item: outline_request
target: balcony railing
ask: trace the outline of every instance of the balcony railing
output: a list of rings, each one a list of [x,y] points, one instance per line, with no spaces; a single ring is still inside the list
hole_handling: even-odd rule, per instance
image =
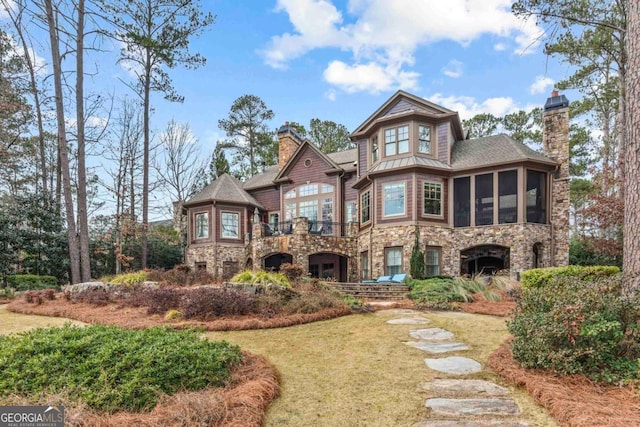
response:
[[[307,227],[307,233],[312,235],[329,236],[347,236],[348,232],[348,223],[344,223],[327,221],[309,220]],[[263,222],[262,225],[263,237],[273,237],[293,234],[293,225],[292,221],[285,221],[283,222],[268,224]]]

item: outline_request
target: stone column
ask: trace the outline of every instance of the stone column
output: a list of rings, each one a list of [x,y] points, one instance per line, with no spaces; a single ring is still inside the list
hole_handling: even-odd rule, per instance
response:
[[[546,155],[557,161],[559,165],[551,179],[551,193],[550,220],[552,228],[552,236],[550,252],[551,266],[563,266],[568,265],[569,257],[569,216],[570,206],[569,143],[569,102],[564,95],[560,95],[555,90],[545,104],[543,116],[543,149]]]

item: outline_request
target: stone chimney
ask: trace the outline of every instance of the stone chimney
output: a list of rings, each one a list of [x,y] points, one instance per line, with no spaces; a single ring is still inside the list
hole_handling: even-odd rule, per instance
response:
[[[277,133],[279,146],[278,163],[279,170],[282,170],[291,157],[302,142],[302,138],[298,135],[293,126],[291,126],[287,120],[284,125],[279,128]]]
[[[543,150],[545,154],[559,163],[557,170],[553,173],[551,181],[551,204],[550,208],[552,229],[551,262],[553,266],[561,266],[568,265],[569,257],[569,238],[570,184],[569,161],[570,152],[569,145],[569,102],[564,95],[559,95],[555,89],[545,103],[542,120],[543,124]]]

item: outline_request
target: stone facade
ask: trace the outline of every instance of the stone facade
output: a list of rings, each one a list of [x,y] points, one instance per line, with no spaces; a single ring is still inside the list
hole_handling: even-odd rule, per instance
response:
[[[206,265],[207,271],[215,276],[219,280],[226,280],[246,267],[247,255],[247,250],[245,244],[238,244],[234,245],[226,244],[210,244],[188,245],[186,253],[186,263],[197,268],[200,265]]]
[[[287,122],[278,132],[279,148],[278,158],[278,162],[279,170],[282,170],[292,156],[300,145],[300,139],[291,132],[293,132]]]

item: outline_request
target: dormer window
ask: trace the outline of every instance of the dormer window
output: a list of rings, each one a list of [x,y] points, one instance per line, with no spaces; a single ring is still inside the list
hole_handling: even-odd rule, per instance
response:
[[[378,161],[379,157],[379,152],[378,137],[374,136],[372,139],[371,154],[372,152],[372,163]]]
[[[418,128],[418,150],[420,153],[431,154],[431,126],[419,125]]]
[[[409,125],[405,125],[395,128],[385,129],[384,133],[385,137],[385,156],[392,156],[397,154],[408,153],[409,151]]]

